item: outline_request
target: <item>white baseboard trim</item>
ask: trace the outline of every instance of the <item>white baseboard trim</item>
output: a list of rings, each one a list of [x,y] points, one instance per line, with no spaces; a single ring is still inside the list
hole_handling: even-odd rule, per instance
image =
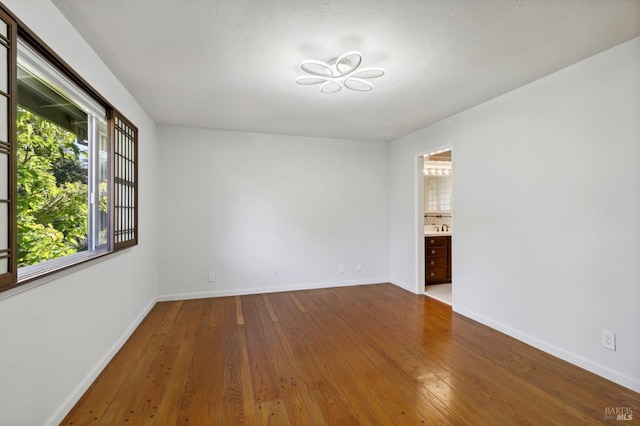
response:
[[[454,305],[453,310],[457,313],[481,323],[554,356],[584,369],[636,392],[640,392],[640,380],[568,351],[520,331],[511,327],[458,305]]]
[[[73,407],[87,390],[111,360],[117,353],[151,310],[158,300],[155,297],[134,320],[131,324],[92,369],[46,422],[45,425],[59,425]]]
[[[377,284],[384,283],[388,283],[388,277],[375,279],[351,281],[343,281],[319,283],[301,284],[273,287],[261,287],[234,289],[227,289],[202,292],[179,293],[160,295],[157,298],[157,302],[195,299],[247,295],[253,294],[274,293],[288,291],[309,290],[314,289],[340,287]]]
[[[390,280],[389,282],[394,285],[410,292],[414,294],[420,294],[415,291],[416,290],[414,285],[410,285],[405,283],[401,281],[394,280]]]

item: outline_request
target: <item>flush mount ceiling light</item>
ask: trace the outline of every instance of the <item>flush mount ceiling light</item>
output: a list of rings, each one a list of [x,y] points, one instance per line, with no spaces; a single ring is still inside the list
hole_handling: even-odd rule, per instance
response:
[[[301,68],[310,75],[301,76],[296,79],[296,83],[303,85],[310,85],[323,84],[320,88],[322,93],[335,93],[339,91],[344,87],[357,91],[368,91],[373,88],[373,84],[367,80],[381,76],[385,74],[384,68],[374,67],[358,69],[362,61],[362,53],[355,51],[351,51],[346,53],[334,60],[327,62],[329,63],[315,60],[306,60],[301,62]]]

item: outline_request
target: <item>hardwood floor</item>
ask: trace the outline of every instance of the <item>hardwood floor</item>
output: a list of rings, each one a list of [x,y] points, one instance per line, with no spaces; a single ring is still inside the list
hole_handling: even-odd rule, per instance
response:
[[[68,425],[103,424],[289,425],[488,424],[549,424],[578,425],[606,423],[606,408],[632,408],[635,423],[640,415],[640,395],[553,357],[452,312],[450,307],[424,296],[412,294],[389,284],[158,303],[62,423]]]

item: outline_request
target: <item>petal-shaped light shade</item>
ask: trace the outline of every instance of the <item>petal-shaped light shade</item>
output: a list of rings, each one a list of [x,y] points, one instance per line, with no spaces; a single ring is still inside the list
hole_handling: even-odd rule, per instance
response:
[[[362,54],[356,51],[352,51],[344,54],[339,57],[336,61],[335,68],[339,77],[350,73],[356,70],[360,66],[362,59]]]
[[[353,77],[363,79],[368,79],[382,77],[385,73],[384,69],[377,67],[372,67],[370,68],[365,68],[354,72],[348,77]]]
[[[320,89],[322,93],[335,93],[341,90],[343,86],[339,83],[335,81],[329,81],[323,85]]]
[[[301,68],[306,72],[315,76],[321,76],[330,77],[334,75],[334,72],[330,65],[321,61],[310,60],[306,60],[301,63]]]
[[[343,82],[344,86],[352,90],[361,91],[368,91],[373,88],[373,84],[365,80],[360,79],[349,76]]]
[[[316,85],[320,84],[320,91],[323,93],[335,93],[341,90],[343,86],[355,91],[371,91],[374,85],[367,80],[383,76],[385,73],[384,68],[374,67],[358,69],[362,62],[362,53],[355,51],[351,51],[342,55],[335,60],[328,63],[315,60],[306,60],[300,63],[301,69],[311,75],[301,76],[296,79],[296,83],[302,85]]]
[[[323,83],[329,81],[329,79],[321,77],[309,76],[301,76],[296,78],[296,83],[303,85],[311,85]]]

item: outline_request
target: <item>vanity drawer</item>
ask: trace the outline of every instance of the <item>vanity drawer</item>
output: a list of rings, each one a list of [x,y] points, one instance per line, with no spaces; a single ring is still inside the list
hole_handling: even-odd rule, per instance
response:
[[[440,268],[447,268],[448,262],[447,263],[447,259],[444,255],[440,257],[435,257],[431,258],[431,257],[427,258],[426,265],[427,270],[435,269]]]
[[[451,237],[444,236],[442,237],[425,237],[426,245],[429,246],[437,246],[441,245],[443,246],[448,244],[448,239]]]
[[[428,260],[431,257],[446,257],[448,253],[448,247],[446,246],[427,246],[426,249],[426,256]]]
[[[428,281],[435,280],[439,280],[446,279],[447,277],[447,268],[445,267],[446,268],[441,268],[431,269],[427,268],[426,275],[426,280]]]

